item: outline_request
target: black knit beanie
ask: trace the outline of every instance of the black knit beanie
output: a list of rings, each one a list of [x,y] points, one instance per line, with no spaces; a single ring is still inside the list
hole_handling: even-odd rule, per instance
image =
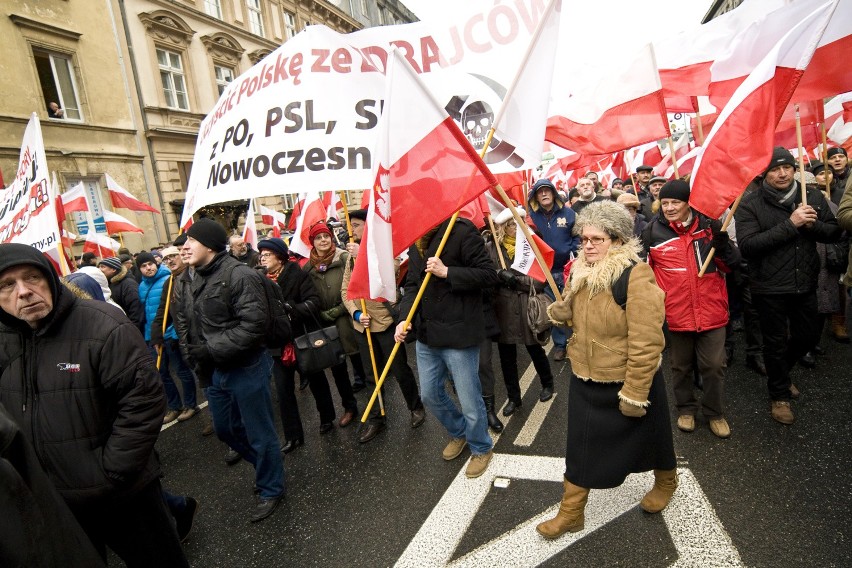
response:
[[[156,263],[155,258],[153,254],[149,252],[140,252],[136,258],[136,264],[137,268],[141,268],[141,266],[148,262]]]
[[[661,188],[659,194],[659,199],[676,199],[681,201],[688,202],[690,195],[690,187],[688,182],[681,180],[672,180],[664,184]]]
[[[787,165],[796,168],[796,162],[795,158],[790,151],[785,148],[779,146],[774,148],[769,164],[764,171],[764,173],[768,172],[771,169],[778,166]]]
[[[208,218],[202,218],[192,224],[186,234],[214,251],[218,253],[226,250],[228,243],[228,237],[225,228],[219,223]]]

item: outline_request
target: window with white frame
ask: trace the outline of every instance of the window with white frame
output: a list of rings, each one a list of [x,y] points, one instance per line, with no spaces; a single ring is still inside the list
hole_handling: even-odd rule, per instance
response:
[[[364,17],[368,16],[368,9],[367,0],[360,0],[360,5],[361,13]]]
[[[76,121],[83,121],[72,63],[69,56],[34,48],[33,54],[37,72],[49,118]]]
[[[233,81],[234,77],[233,69],[228,67],[218,65],[214,65],[214,69],[218,93],[221,96],[227,87],[228,84]]]
[[[205,12],[209,15],[221,20],[222,18],[221,0],[204,0],[204,6]]]
[[[283,14],[285,33],[285,39],[290,39],[296,35],[296,19],[294,14],[284,9]]]
[[[165,102],[167,107],[183,110],[189,110],[189,108],[185,78],[181,55],[177,53],[157,47],[156,51]]]
[[[250,30],[253,33],[259,36],[264,36],[264,30],[261,0],[246,0]]]

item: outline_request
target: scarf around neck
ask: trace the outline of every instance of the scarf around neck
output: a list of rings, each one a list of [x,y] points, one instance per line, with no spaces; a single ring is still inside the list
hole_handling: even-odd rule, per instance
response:
[[[508,256],[510,260],[514,260],[516,247],[516,235],[506,235],[503,239],[503,245],[505,246]]]
[[[320,265],[325,265],[326,269],[331,263],[333,261],[336,250],[334,246],[324,255],[320,256],[315,247],[313,247],[310,252],[310,262],[314,268],[319,269]]]
[[[764,179],[761,184],[761,188],[771,198],[777,201],[782,206],[792,211],[795,207],[796,199],[799,186],[794,179],[791,183],[789,190],[779,190],[767,184],[766,180]]]

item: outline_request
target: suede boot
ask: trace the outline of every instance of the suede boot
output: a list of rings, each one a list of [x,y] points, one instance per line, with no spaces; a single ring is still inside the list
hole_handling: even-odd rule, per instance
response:
[[[671,470],[654,470],[655,481],[653,487],[645,496],[640,503],[641,508],[648,513],[657,513],[663,510],[668,504],[678,484],[676,468]]]
[[[568,532],[577,532],[584,529],[584,511],[590,490],[575,485],[564,479],[564,493],[559,510],[554,518],[537,525],[536,530],[544,537],[548,539],[555,539]]]
[[[491,396],[483,396],[483,400],[484,400],[489,427],[496,433],[501,433],[504,427],[503,423],[499,419],[495,412],[495,398],[492,394]]]
[[[843,343],[850,343],[850,337],[848,334],[846,326],[846,320],[845,316],[838,314],[831,314],[831,333],[833,338],[837,341]]]

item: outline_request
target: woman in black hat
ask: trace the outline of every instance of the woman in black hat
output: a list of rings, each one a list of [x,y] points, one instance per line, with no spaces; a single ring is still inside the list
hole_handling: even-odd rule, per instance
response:
[[[285,302],[285,308],[295,328],[300,329],[304,326],[310,329],[314,328],[320,302],[319,294],[306,273],[300,269],[297,263],[289,260],[289,251],[283,240],[279,238],[262,239],[258,244],[259,262],[266,270],[266,276],[274,281],[281,287]],[[273,356],[273,375],[278,395],[280,415],[284,432],[285,441],[281,448],[282,453],[289,453],[304,444],[304,434],[295,394],[295,360],[283,360],[280,348]],[[314,373],[306,376],[320,415],[320,434],[329,431],[335,415],[330,389],[323,373]]]

